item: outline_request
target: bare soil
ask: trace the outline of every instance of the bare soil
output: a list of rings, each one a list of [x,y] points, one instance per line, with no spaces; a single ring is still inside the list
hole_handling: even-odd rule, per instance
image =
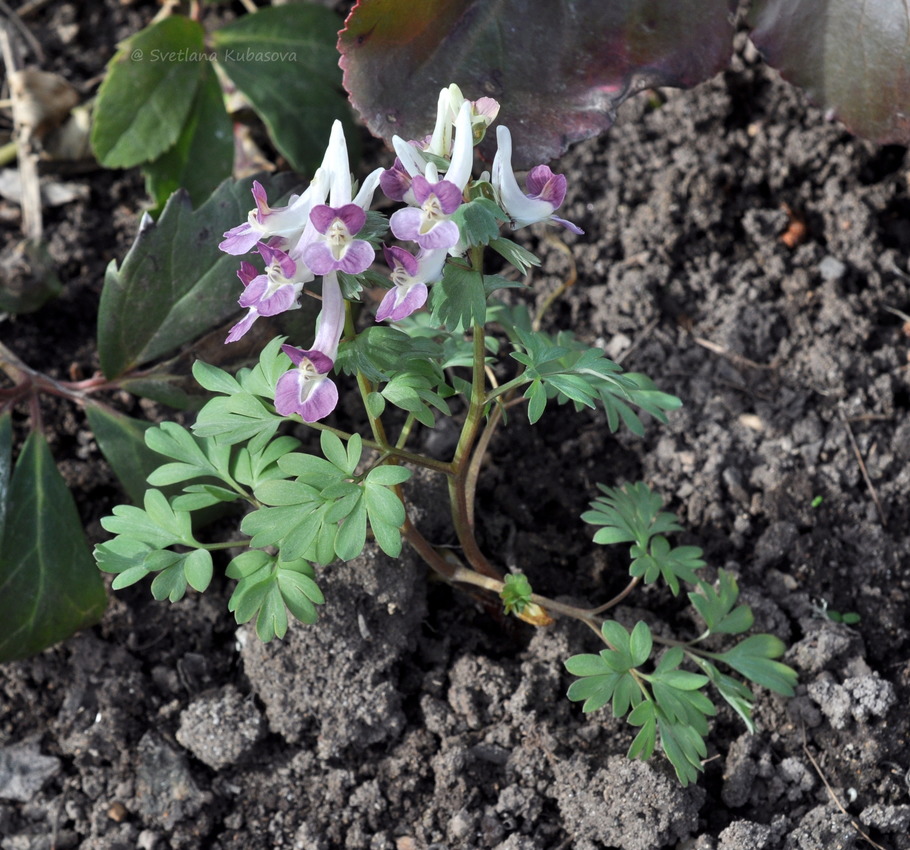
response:
[[[321,571],[327,602],[321,622],[264,647],[227,613],[228,581],[172,606],[153,602],[145,586],[115,594],[102,624],[34,658],[0,668],[0,846],[1,850],[211,848],[215,850],[423,850],[449,848],[513,850],[816,850],[867,846],[861,832],[888,850],[910,849],[910,336],[910,323],[885,308],[910,312],[910,160],[904,147],[877,148],[845,133],[743,50],[730,71],[692,92],[666,92],[627,103],[609,136],[577,146],[559,165],[571,184],[565,215],[587,231],[570,242],[579,280],[548,312],[549,326],[568,328],[685,401],[666,427],[651,422],[644,437],[609,433],[602,414],[553,410],[533,429],[517,415],[492,447],[477,500],[483,543],[496,562],[524,570],[540,592],[600,602],[624,586],[624,553],[597,548],[578,518],[599,483],[643,479],[664,495],[712,566],[734,571],[761,628],[784,638],[801,683],[792,701],[759,690],[754,736],[723,708],[713,725],[708,763],[699,785],[682,790],[665,761],[628,762],[629,730],[602,711],[588,717],[566,699],[565,657],[597,648],[595,638],[567,621],[541,630],[492,618],[473,598],[434,582],[411,553],[394,563],[376,551]],[[73,368],[92,373],[95,310],[107,260],[122,256],[136,228],[144,194],[136,175],[85,175],[92,200],[50,210],[45,224],[66,291],[39,312],[0,324],[5,343],[33,366],[61,376]],[[112,3],[48,5],[30,21],[54,69],[83,84],[99,73],[116,42],[146,22],[153,8]],[[56,457],[74,489],[92,542],[104,538],[97,520],[122,498],[78,411],[47,406]],[[673,634],[693,627],[684,608],[660,591],[632,596],[617,618]],[[531,283],[538,304],[571,273],[567,257],[540,229],[527,238],[545,259]],[[429,537],[442,545],[452,540],[437,482],[421,479],[418,503]],[[822,614],[823,607],[862,615],[854,628],[834,623]],[[6,214],[0,227],[8,241],[17,238],[15,215]]]

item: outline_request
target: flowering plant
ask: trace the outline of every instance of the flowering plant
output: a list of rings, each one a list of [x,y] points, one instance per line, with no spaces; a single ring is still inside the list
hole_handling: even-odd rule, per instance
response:
[[[581,608],[535,594],[527,575],[505,573],[481,549],[475,536],[474,493],[490,440],[512,409],[523,405],[532,424],[551,406],[603,408],[611,432],[623,425],[641,434],[640,410],[661,421],[680,403],[643,375],[625,372],[599,349],[582,344],[569,333],[542,332],[524,307],[497,300],[500,290],[523,287],[507,266],[522,274],[540,261],[507,234],[532,223],[553,223],[581,236],[579,226],[557,215],[566,195],[566,178],[539,164],[528,173],[524,191],[512,169],[512,133],[499,125],[491,171],[473,179],[474,148],[498,114],[498,104],[487,97],[470,102],[454,84],[440,91],[433,132],[419,139],[394,138],[395,162],[353,184],[343,129],[335,124],[321,165],[304,191],[273,207],[264,186],[253,183],[254,206],[245,221],[226,231],[219,248],[229,256],[256,255],[239,263],[241,317],[226,336],[230,345],[243,339],[260,319],[270,321],[315,298],[320,306],[312,343],[303,349],[278,336],[262,348],[257,365],[234,374],[198,360],[192,371],[198,382],[215,396],[201,408],[191,431],[171,422],[147,431],[146,444],[169,460],[149,474],[142,507],[122,505],[101,523],[115,537],[94,550],[100,569],[113,573],[115,590],[152,576],[152,595],[177,601],[190,587],[202,593],[213,579],[215,550],[232,550],[226,575],[237,582],[228,606],[239,623],[252,622],[263,641],[285,635],[290,617],[312,624],[324,599],[318,583],[322,566],[359,556],[371,535],[379,549],[395,558],[406,541],[442,579],[497,595],[505,610],[536,626],[551,623],[551,614],[572,617],[593,628],[606,646],[597,654],[572,656],[565,665],[577,677],[568,694],[590,712],[611,702],[613,713],[639,728],[629,756],[648,757],[659,741],[682,783],[694,781],[704,759],[708,719],[717,709],[704,690],[710,684],[750,725],[753,695],[744,679],[789,695],[796,676],[776,659],[785,647],[771,635],[752,635],[721,651],[714,635],[739,635],[753,626],[750,609],[737,603],[737,581],[721,570],[716,586],[698,578],[702,553],[697,547],[672,545],[668,538],[681,527],[646,485],[604,486],[583,519],[600,527],[593,540],[600,544],[630,543],[629,585],[612,600]],[[655,636],[644,622],[627,625],[602,617],[639,585],[660,581],[676,596],[685,584],[703,627],[686,641]],[[440,550],[421,532],[407,506],[414,468],[443,478],[460,551]],[[246,506],[237,538],[207,542],[196,539],[195,513],[231,502]],[[440,416],[459,420],[459,438],[450,456],[441,459],[410,447],[418,427],[433,428]],[[328,419],[356,386],[363,412],[346,431]],[[284,431],[290,423],[320,431],[318,454]],[[379,188],[390,200],[404,205],[388,218],[371,208]],[[386,230],[401,244],[382,244],[388,277],[373,269]],[[376,286],[386,290],[373,314],[363,294]],[[489,252],[503,271],[487,271]]]

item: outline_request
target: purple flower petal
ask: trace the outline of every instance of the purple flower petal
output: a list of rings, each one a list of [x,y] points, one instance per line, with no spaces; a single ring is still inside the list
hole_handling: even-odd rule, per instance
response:
[[[426,302],[428,295],[428,287],[422,283],[417,283],[407,288],[395,286],[386,293],[376,313],[376,321],[400,321],[422,307]]]
[[[550,220],[562,226],[566,229],[578,235],[583,235],[584,231],[579,227],[573,223],[561,218],[554,216],[550,216]]]
[[[358,204],[349,203],[335,210],[336,217],[341,220],[351,235],[354,236],[362,229],[366,222],[366,213]]]
[[[421,248],[430,250],[435,249],[448,249],[453,247],[459,242],[460,234],[457,225],[449,219],[435,223],[426,233],[418,233],[414,239]]]
[[[401,209],[392,214],[389,222],[393,235],[397,238],[403,240],[416,241],[420,231],[420,227],[423,220],[423,214],[420,209],[409,207],[410,208]]]
[[[331,379],[324,378],[313,387],[308,396],[301,406],[300,415],[304,422],[315,422],[330,414],[337,405],[339,397],[337,387]]]
[[[338,208],[334,208],[323,204],[313,208],[310,213],[310,219],[317,230],[325,235],[336,220],[341,220],[350,235],[356,235],[364,225],[366,220],[366,215],[363,209],[355,204],[346,204]]]
[[[305,422],[314,422],[327,416],[337,406],[338,392],[334,382],[323,375],[312,377],[299,369],[292,369],[280,377],[276,385],[275,400],[276,412],[285,417],[297,412]]]
[[[329,228],[336,217],[336,210],[326,204],[322,204],[314,207],[310,212],[309,217],[314,226],[319,233],[326,234]]]
[[[349,274],[360,274],[369,268],[375,257],[375,251],[371,245],[364,240],[354,240],[348,246],[344,254],[336,264],[336,269],[340,270]]]
[[[231,343],[237,341],[247,332],[258,317],[258,312],[255,308],[251,308],[243,319],[232,327],[225,341],[225,344]]]
[[[325,275],[338,268],[335,258],[326,242],[322,241],[314,241],[307,245],[302,252],[302,258],[307,267],[316,275]]]
[[[383,246],[384,257],[386,262],[390,269],[394,271],[398,267],[402,267],[409,276],[414,277],[418,271],[418,261],[416,257],[403,248],[396,246]]]
[[[547,165],[538,165],[527,174],[526,185],[529,192],[529,197],[545,201],[551,204],[554,210],[561,206],[565,198],[567,187],[567,178],[561,174],[554,174]]]
[[[258,252],[263,258],[266,265],[277,264],[281,270],[283,276],[289,279],[293,277],[296,271],[296,264],[292,258],[284,251],[271,244],[259,243]]]
[[[264,188],[259,182],[254,180],[252,184],[252,192],[257,210],[257,220],[261,225],[264,221],[265,217],[271,211],[268,204],[266,192]]]
[[[297,412],[302,403],[301,398],[305,377],[301,371],[295,368],[283,374],[277,381],[274,401],[277,412],[283,416],[289,416]]]
[[[268,278],[265,274],[261,274],[253,279],[241,295],[238,300],[241,307],[248,308],[256,305],[264,296],[268,288]]]
[[[223,233],[225,239],[219,245],[219,249],[224,252],[233,255],[238,255],[248,253],[257,243],[261,235],[259,231],[253,229],[249,222],[246,222]]]
[[[400,159],[396,157],[393,167],[384,171],[380,177],[380,186],[384,194],[390,199],[396,201],[403,201],[405,195],[411,187],[411,178],[405,169]]]
[[[461,204],[463,199],[462,191],[456,184],[444,179],[432,184],[424,177],[419,175],[414,177],[413,184],[414,195],[418,203],[423,206],[432,195],[436,195],[441,211],[448,216],[455,211]]]
[[[270,296],[262,299],[257,306],[260,315],[268,317],[280,314],[291,309],[296,306],[297,296],[296,287],[292,284],[286,284],[281,286]]]
[[[304,360],[308,360],[313,366],[315,370],[326,375],[332,369],[334,364],[331,358],[327,356],[319,350],[304,350],[284,343],[281,347],[282,351],[288,356],[295,365],[299,366]]]
[[[246,261],[242,261],[237,274],[243,285],[246,288],[259,274],[258,270],[250,263]]]

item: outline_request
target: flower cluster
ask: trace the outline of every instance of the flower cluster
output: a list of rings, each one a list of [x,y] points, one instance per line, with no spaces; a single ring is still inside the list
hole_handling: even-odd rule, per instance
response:
[[[306,423],[327,417],[338,402],[338,389],[330,378],[344,326],[345,310],[338,272],[356,276],[365,273],[375,261],[375,247],[361,237],[377,186],[392,200],[406,204],[389,218],[389,228],[396,239],[416,245],[414,252],[399,246],[384,246],[383,254],[390,271],[390,287],[377,309],[376,321],[400,321],[426,304],[429,285],[442,279],[447,258],[462,256],[468,248],[453,216],[465,202],[473,165],[473,150],[497,115],[500,105],[489,97],[469,102],[454,84],[440,92],[434,131],[422,141],[393,138],[396,158],[391,168],[370,173],[354,197],[346,141],[339,121],[334,124],[326,153],[308,188],[282,208],[270,208],[263,186],[254,181],[252,192],[255,204],[246,222],[226,232],[219,248],[232,255],[258,252],[266,267],[263,273],[244,260],[238,273],[244,289],[238,303],[248,312],[229,332],[226,342],[239,340],[260,316],[270,317],[299,306],[305,285],[322,276],[322,306],[316,336],[310,350],[281,346],[295,366],[277,381],[274,406],[281,416],[299,414]],[[548,219],[580,234],[579,227],[554,215],[566,196],[566,179],[540,164],[528,174],[523,193],[511,167],[512,138],[507,127],[497,127],[497,150],[489,177],[494,197],[513,229]]]

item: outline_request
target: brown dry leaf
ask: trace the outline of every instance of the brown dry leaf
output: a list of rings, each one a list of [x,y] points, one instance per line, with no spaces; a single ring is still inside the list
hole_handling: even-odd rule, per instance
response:
[[[80,100],[79,94],[73,86],[59,75],[30,68],[11,73],[9,80],[12,97],[16,110],[16,120],[30,138],[40,139],[52,129],[60,125]]]
[[[806,241],[808,234],[808,230],[805,220],[798,214],[788,204],[783,204],[782,208],[788,216],[790,220],[788,227],[779,238],[787,247],[794,248]]]

